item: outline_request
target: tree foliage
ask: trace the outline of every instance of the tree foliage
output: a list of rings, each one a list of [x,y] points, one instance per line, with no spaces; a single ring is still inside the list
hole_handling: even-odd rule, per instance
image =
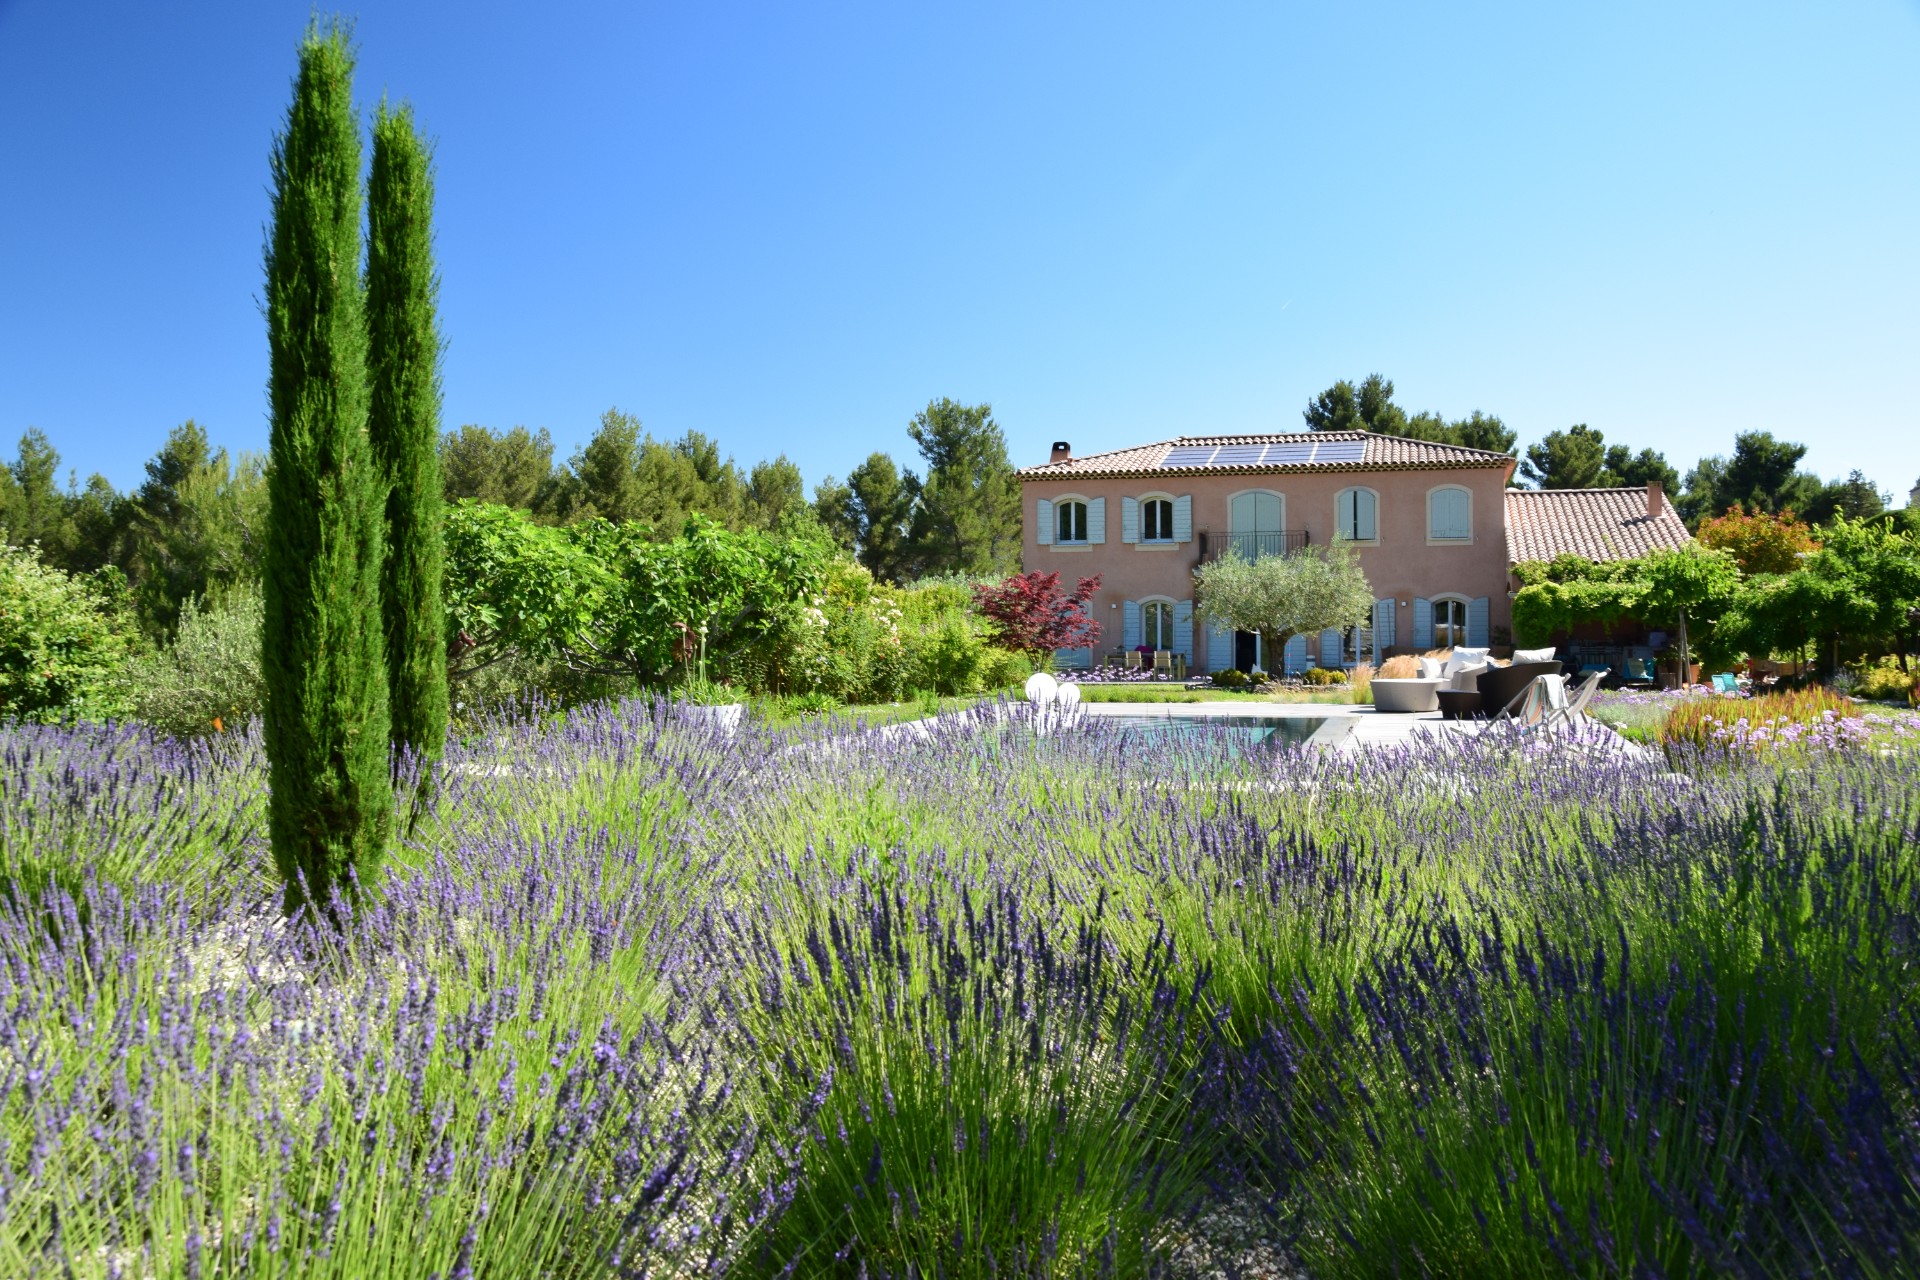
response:
[[[373,151],[367,191],[369,238],[366,277],[369,384],[368,432],[384,489],[386,551],[382,589],[391,739],[433,761],[442,755],[449,715],[444,631],[442,522],[443,482],[439,466],[440,354],[432,244],[433,183],[427,151],[407,107],[392,112],[382,103],[373,125]]]
[[[914,575],[949,573],[997,575],[1018,569],[1020,557],[1021,492],[1008,456],[1004,433],[992,416],[991,405],[963,405],[944,397],[931,403],[908,424],[908,433],[919,448],[927,468],[912,511],[910,564]]]
[[[130,663],[140,649],[124,575],[110,567],[89,575],[72,575],[45,563],[38,548],[11,546],[0,536],[0,717],[47,723],[113,719],[131,709]]]
[[[1624,444],[1607,445],[1603,433],[1584,424],[1577,424],[1568,429],[1552,431],[1527,449],[1519,469],[1522,480],[1534,487],[1544,489],[1640,487],[1657,480],[1667,492],[1678,492],[1679,474],[1658,451],[1643,449],[1636,454]]]
[[[1701,523],[1696,536],[1701,545],[1727,551],[1746,575],[1790,573],[1799,567],[1800,557],[1813,551],[1816,545],[1811,529],[1789,510],[1777,514],[1765,512],[1748,512],[1737,501],[1725,515],[1708,518]]]
[[[1055,650],[1091,646],[1097,643],[1101,627],[1089,614],[1088,605],[1100,588],[1100,575],[1079,579],[1071,592],[1061,587],[1059,573],[1036,571],[1011,575],[998,584],[976,584],[972,589],[975,605],[995,627],[995,644],[1027,656],[1039,667],[1048,664]]]
[[[560,481],[553,460],[554,444],[545,427],[534,433],[519,425],[503,433],[475,424],[468,424],[443,436],[439,445],[444,494],[448,504],[468,499],[546,515],[554,515]]]
[[[545,526],[502,506],[460,502],[448,512],[448,630],[455,638],[457,679],[516,655],[558,659],[582,674],[626,676],[656,687],[706,657],[729,658],[773,629],[816,596],[831,550],[813,539],[728,530],[701,516],[690,517],[678,538],[661,541],[648,526],[595,519],[564,527]]]
[[[367,341],[359,270],[361,152],[351,94],[353,61],[344,30],[310,28],[300,47],[293,102],[272,154],[272,214],[265,266],[270,368],[269,532],[265,550],[263,659],[267,688],[265,740],[271,775],[269,814],[274,860],[286,883],[285,906],[290,913],[310,903],[323,911],[372,877],[388,838],[392,809],[388,756],[388,696],[380,612],[385,488],[367,436]]]
[[[1394,382],[1375,372],[1357,384],[1342,380],[1310,400],[1303,416],[1308,429],[1318,431],[1356,430],[1512,454],[1518,438],[1499,418],[1476,410],[1467,418],[1449,421],[1435,412],[1410,414],[1393,401]]]
[[[1266,653],[1278,654],[1293,636],[1314,634],[1326,629],[1365,625],[1371,618],[1374,594],[1351,548],[1341,540],[1323,545],[1311,545],[1290,554],[1247,559],[1237,554],[1226,554],[1201,566],[1194,576],[1195,607],[1218,627],[1259,633]]]

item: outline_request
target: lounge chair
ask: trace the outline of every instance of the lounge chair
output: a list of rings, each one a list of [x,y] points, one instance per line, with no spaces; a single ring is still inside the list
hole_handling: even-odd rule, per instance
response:
[[[1569,695],[1564,677],[1557,674],[1542,674],[1537,676],[1509,702],[1490,718],[1483,735],[1502,721],[1507,721],[1526,731],[1548,729],[1583,718],[1607,670],[1591,671]]]
[[[1717,694],[1733,694],[1738,692],[1738,684],[1736,675],[1730,672],[1713,674],[1711,680],[1712,689]]]

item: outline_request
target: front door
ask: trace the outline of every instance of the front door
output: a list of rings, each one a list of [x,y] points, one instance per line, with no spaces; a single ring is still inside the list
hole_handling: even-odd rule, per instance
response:
[[[1259,662],[1260,652],[1259,637],[1257,633],[1241,631],[1234,633],[1234,668],[1242,672],[1250,672],[1256,669],[1262,669]]]

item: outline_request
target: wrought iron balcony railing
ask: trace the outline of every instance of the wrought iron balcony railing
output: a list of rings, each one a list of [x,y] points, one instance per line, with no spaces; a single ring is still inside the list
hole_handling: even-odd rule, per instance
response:
[[[1306,547],[1310,540],[1307,530],[1252,533],[1217,533],[1202,529],[1198,533],[1199,560],[1206,561],[1231,553],[1249,560],[1292,553]]]

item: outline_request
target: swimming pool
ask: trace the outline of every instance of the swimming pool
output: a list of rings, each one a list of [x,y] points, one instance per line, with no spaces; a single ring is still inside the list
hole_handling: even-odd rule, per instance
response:
[[[1112,725],[1123,737],[1144,742],[1198,746],[1210,743],[1246,750],[1279,748],[1303,745],[1329,724],[1330,716],[1241,716],[1156,714],[1135,716],[1105,715],[1090,719],[1090,723]]]

